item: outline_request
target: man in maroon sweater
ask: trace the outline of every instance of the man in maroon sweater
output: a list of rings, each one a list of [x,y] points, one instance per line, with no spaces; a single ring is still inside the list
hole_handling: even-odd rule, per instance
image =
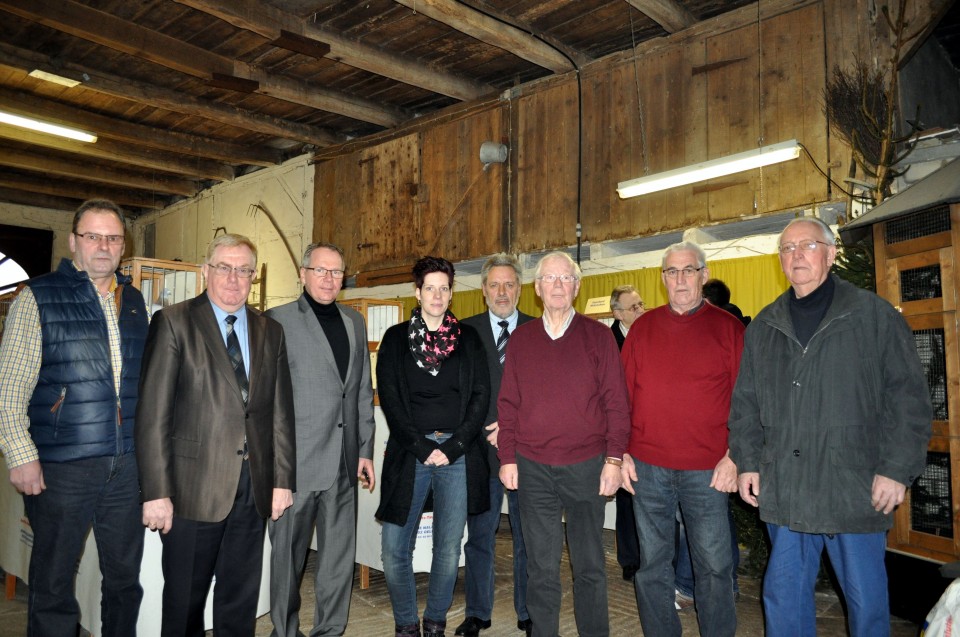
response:
[[[673,558],[676,511],[681,509],[690,546],[695,580],[695,596],[701,636],[732,637],[736,631],[727,494],[736,490],[737,468],[729,458],[727,421],[743,343],[744,327],[730,314],[703,301],[702,284],[710,277],[701,247],[685,241],[666,248],[662,263],[662,278],[670,303],[646,313],[632,325],[621,353],[631,405],[632,432],[622,467],[624,487],[634,495],[634,509],[639,537],[641,566],[634,579],[643,634],[647,637],[680,637],[682,630],[675,606]]]
[[[528,560],[527,608],[532,621],[534,637],[554,637],[558,634],[561,599],[559,568],[564,536],[562,517],[566,512],[566,531],[574,578],[574,608],[579,635],[586,637],[609,636],[605,564],[602,537],[605,502],[621,485],[620,468],[630,427],[628,401],[617,346],[609,328],[576,312],[572,307],[580,286],[580,269],[565,252],[553,252],[543,257],[535,270],[535,291],[544,303],[543,318],[520,325],[509,340],[498,402],[500,477],[507,489],[517,489]]]

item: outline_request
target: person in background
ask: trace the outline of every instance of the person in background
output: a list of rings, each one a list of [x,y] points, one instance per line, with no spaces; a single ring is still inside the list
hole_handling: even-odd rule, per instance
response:
[[[616,494],[616,516],[617,560],[621,567],[624,580],[632,581],[639,566],[639,547],[631,494],[621,487]],[[610,307],[615,319],[611,327],[619,349],[622,350],[625,339],[633,322],[645,313],[645,306],[639,294],[632,285],[620,285],[611,292]]]
[[[662,259],[662,280],[667,292],[668,304],[650,311],[631,328],[621,356],[632,407],[632,433],[622,469],[625,487],[634,494],[634,507],[640,540],[640,567],[634,580],[642,630],[646,637],[680,637],[682,629],[675,605],[674,568],[676,516],[679,507],[687,529],[695,577],[696,604],[701,635],[708,637],[733,637],[736,631],[729,524],[729,493],[736,490],[737,469],[729,457],[727,443],[727,421],[743,343],[744,326],[731,315],[703,301],[702,286],[709,276],[702,248],[688,241],[668,246]]]
[[[792,219],[779,238],[780,263],[791,287],[757,315],[748,332],[730,415],[730,454],[740,469],[739,496],[758,509],[773,542],[762,589],[767,635],[811,635],[815,633],[814,585],[825,548],[845,598],[851,637],[882,637],[891,633],[885,561],[887,531],[893,524],[893,512],[925,467],[932,417],[930,393],[911,329],[898,311],[876,294],[856,287],[829,273],[837,251],[832,229],[816,217]]]
[[[573,303],[579,291],[581,274],[578,265],[564,252],[550,252],[539,261],[535,274],[535,290],[545,306],[542,318],[518,327],[508,347],[498,402],[500,478],[507,489],[518,490],[525,544],[527,549],[529,582],[527,602],[535,637],[554,637],[558,634],[561,593],[559,570],[565,530],[574,580],[574,609],[578,632],[583,637],[609,636],[609,622],[603,536],[605,502],[621,485],[620,468],[629,430],[629,410],[623,373],[615,341],[607,327],[574,311]]]
[[[510,336],[518,327],[534,318],[517,310],[521,289],[522,268],[518,260],[511,255],[500,253],[490,257],[481,267],[481,286],[488,310],[463,320],[463,324],[473,326],[479,334],[485,348],[490,375],[491,397],[485,422],[487,458],[490,469],[490,509],[485,513],[468,516],[467,526],[468,538],[465,547],[465,620],[457,628],[455,634],[467,637],[477,637],[480,631],[490,627],[494,600],[494,572],[496,532],[500,522],[504,488],[498,477],[499,465],[497,450],[499,428],[496,401],[503,373],[503,363]],[[533,628],[526,606],[527,562],[520,518],[517,491],[506,491],[513,546],[514,605],[517,616],[517,628],[530,634]]]
[[[161,634],[165,637],[203,637],[205,603],[211,583],[216,579],[213,596],[213,634],[235,637],[254,636],[266,518],[277,520],[291,505],[296,483],[296,455],[292,390],[283,329],[278,323],[246,305],[257,263],[256,246],[245,236],[224,233],[210,242],[202,272],[207,287],[203,294],[161,310],[153,316],[143,360],[136,437],[145,526],[161,533],[164,583]]]
[[[421,306],[413,310],[410,320],[389,328],[382,339],[377,364],[378,393],[389,432],[381,479],[381,501],[375,517],[382,522],[382,554],[385,575],[396,627],[396,637],[420,636],[420,625],[412,556],[422,513],[429,493],[433,498],[433,551],[427,602],[423,615],[423,637],[443,637],[458,572],[461,542],[468,514],[478,515],[490,507],[489,478],[485,447],[481,435],[490,397],[489,371],[482,341],[475,329],[462,323],[449,311],[454,277],[454,266],[445,259],[427,255],[414,264],[415,296]]]
[[[300,587],[314,526],[316,530],[317,552],[314,582],[314,623],[309,635],[343,635],[347,625],[353,581],[356,547],[357,482],[372,492],[376,483],[372,458],[374,439],[373,395],[366,326],[359,312],[336,302],[346,273],[342,249],[329,243],[314,243],[305,249],[299,274],[304,293],[296,301],[268,310],[266,315],[282,325],[287,341],[296,423],[297,475],[298,488],[289,512],[268,526],[271,543],[271,615],[274,637],[296,637],[299,633]]]
[[[703,296],[706,301],[730,313],[743,323],[744,327],[747,327],[751,321],[751,316],[744,316],[739,307],[731,303],[731,292],[728,286],[721,279],[710,279],[703,284]]]
[[[99,199],[84,202],[76,211],[68,243],[73,259],[63,259],[55,271],[30,280],[11,306],[0,347],[0,444],[14,488],[23,495],[25,512],[34,535],[29,569],[28,632],[29,637],[77,635],[80,612],[74,589],[75,573],[89,529],[93,528],[102,572],[102,636],[125,637],[135,634],[143,591],[139,579],[144,539],[134,443],[135,418],[141,361],[148,329],[148,316],[142,294],[117,270],[125,245],[125,220],[120,208],[111,201]]]

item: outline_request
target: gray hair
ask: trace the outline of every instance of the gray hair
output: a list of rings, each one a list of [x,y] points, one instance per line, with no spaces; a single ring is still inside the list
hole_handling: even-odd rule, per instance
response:
[[[614,288],[611,294],[610,301],[610,307],[611,311],[620,310],[625,309],[620,306],[619,298],[624,294],[627,294],[637,292],[637,291],[633,285],[625,284],[627,285],[621,285]]]
[[[825,242],[829,245],[835,245],[836,241],[835,235],[829,226],[818,217],[808,216],[793,218],[785,227],[778,238],[778,247],[784,233],[792,226],[804,223],[810,224],[816,226],[821,233]]]
[[[566,252],[560,251],[552,251],[541,258],[536,266],[534,275],[537,280],[541,276],[543,265],[546,261],[554,259],[559,259],[566,262],[572,268],[577,279],[582,278],[582,272],[578,264]]]
[[[250,239],[245,236],[237,234],[228,234],[216,236],[208,246],[206,257],[206,262],[209,264],[216,250],[220,247],[233,247],[244,246],[248,248],[252,253],[254,261],[253,265],[256,266],[257,262],[257,250],[256,246]]]
[[[698,245],[689,241],[682,241],[668,246],[664,252],[661,262],[661,270],[665,267],[667,257],[674,252],[689,251],[694,252],[697,258],[698,266],[702,268],[706,266],[706,255],[702,248]]]
[[[518,283],[522,282],[522,267],[519,261],[515,256],[502,252],[490,256],[484,263],[481,268],[480,274],[481,278],[481,284],[485,286],[487,281],[490,270],[496,267],[510,267],[515,271]]]
[[[335,252],[339,254],[343,266],[341,269],[346,270],[346,265],[343,252],[341,248],[334,244],[325,242],[319,242],[308,245],[301,260],[301,267],[308,268],[309,266],[312,253],[317,249],[327,249]]]

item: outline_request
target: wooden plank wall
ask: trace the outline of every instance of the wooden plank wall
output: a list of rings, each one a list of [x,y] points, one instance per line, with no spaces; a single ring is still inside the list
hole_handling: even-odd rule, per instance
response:
[[[856,55],[868,55],[878,21],[866,15],[868,0],[765,0],[761,12],[755,4],[701,23],[686,31],[643,43],[636,50],[610,56],[572,73],[516,87],[498,100],[452,107],[446,113],[359,149],[344,149],[341,156],[328,152],[317,166],[315,239],[344,245],[352,272],[404,267],[423,254],[436,253],[455,261],[479,257],[501,250],[526,252],[574,244],[578,210],[585,242],[640,236],[796,208],[841,198],[807,157],[777,166],[623,201],[614,190],[621,181],[796,138],[806,147],[818,166],[828,172],[834,155],[835,178],[846,176],[843,146],[830,136],[820,97],[833,64],[846,64]],[[508,163],[483,170],[477,155],[481,142],[501,140],[511,148]],[[945,0],[919,0],[927,8]]]

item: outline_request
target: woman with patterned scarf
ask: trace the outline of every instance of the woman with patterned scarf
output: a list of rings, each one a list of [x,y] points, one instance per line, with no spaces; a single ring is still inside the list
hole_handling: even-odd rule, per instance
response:
[[[427,602],[423,615],[423,637],[443,637],[457,576],[461,546],[467,515],[480,513],[489,508],[488,466],[480,435],[490,399],[489,372],[480,336],[473,328],[461,324],[449,310],[455,269],[447,259],[429,256],[419,259],[413,269],[416,297],[421,307],[415,308],[409,321],[389,328],[380,345],[377,367],[377,389],[390,432],[381,475],[381,500],[376,516],[382,523],[382,559],[396,625],[396,637],[412,637],[421,635],[412,558],[422,511],[431,492],[433,500],[433,551]]]

